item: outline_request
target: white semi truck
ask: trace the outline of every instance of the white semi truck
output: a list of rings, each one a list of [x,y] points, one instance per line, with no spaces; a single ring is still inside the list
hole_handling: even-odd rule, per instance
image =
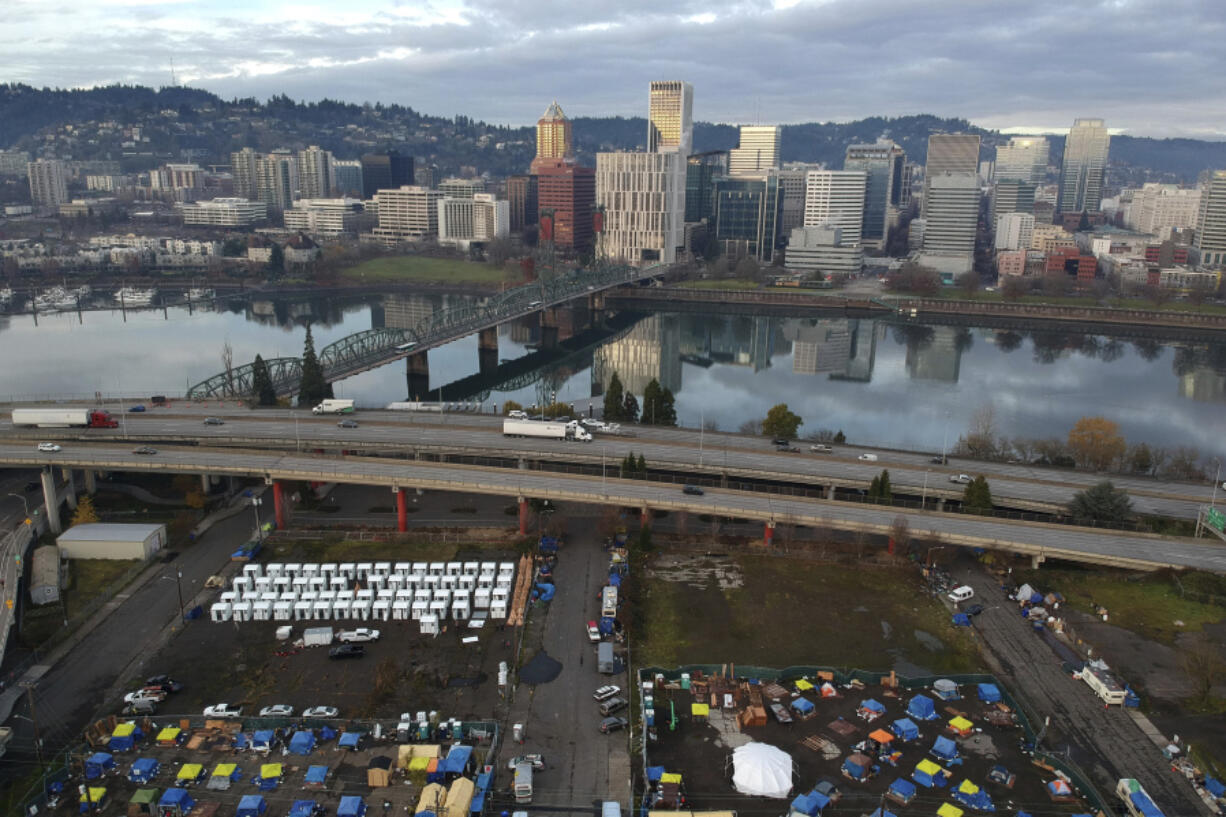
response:
[[[591,442],[593,436],[576,421],[559,422],[505,419],[503,423],[503,432],[506,437],[532,437],[561,440]]]
[[[314,414],[349,414],[354,412],[355,408],[355,401],[352,399],[325,399],[311,409]]]

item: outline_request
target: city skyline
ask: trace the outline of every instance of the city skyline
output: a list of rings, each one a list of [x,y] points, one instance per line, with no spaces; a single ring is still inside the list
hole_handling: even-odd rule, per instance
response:
[[[42,86],[89,87],[114,83],[171,84],[172,64],[177,81],[229,97],[286,95],[307,100],[323,98],[403,104],[437,115],[464,114],[496,123],[531,125],[539,116],[543,99],[558,97],[571,117],[642,115],[641,86],[663,74],[649,31],[670,30],[670,62],[688,64],[684,74],[700,94],[694,120],[730,124],[785,124],[923,113],[965,118],[984,128],[1059,134],[1077,117],[1104,118],[1118,134],[1226,138],[1226,125],[1216,113],[1226,107],[1226,91],[1216,81],[1225,60],[1214,46],[1226,25],[1193,0],[1160,4],[1146,0],[1075,7],[1043,1],[1020,7],[951,0],[901,15],[891,3],[841,0],[681,6],[666,10],[635,2],[609,7],[500,4],[487,0],[443,0],[412,7],[391,2],[361,2],[339,9],[227,0],[107,0],[94,4],[70,3],[71,14],[26,0],[14,0],[0,42],[0,80]],[[822,84],[808,83],[805,60],[815,49],[830,54]],[[734,62],[710,50],[710,41],[732,38],[744,45]],[[582,62],[567,66],[558,55],[583,53]],[[547,75],[549,88],[522,78]],[[1094,43],[1084,42],[1081,30],[1095,30]]]

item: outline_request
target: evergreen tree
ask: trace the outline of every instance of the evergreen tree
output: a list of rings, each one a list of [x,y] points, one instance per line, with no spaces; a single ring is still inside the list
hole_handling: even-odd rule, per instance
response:
[[[669,388],[663,388],[661,394],[659,410],[656,420],[657,425],[677,426],[677,418],[675,406],[675,397]]]
[[[1103,481],[1074,495],[1069,505],[1069,512],[1079,522],[1089,521],[1112,524],[1118,524],[1127,520],[1132,510],[1132,504],[1127,492],[1116,488],[1111,481]]]
[[[270,253],[270,258],[267,267],[268,272],[273,273],[280,273],[284,271],[284,253],[280,244],[274,241]]]
[[[316,355],[311,328],[308,323],[304,345],[304,349],[301,366],[301,382],[298,400],[299,405],[312,405],[333,396],[332,387],[325,379],[322,367]]]
[[[644,456],[641,452],[638,458],[636,470],[646,480],[647,468]]]
[[[983,475],[977,475],[973,481],[966,486],[963,498],[963,505],[967,510],[983,512],[992,511],[993,503],[988,483]]]
[[[892,492],[888,470],[883,470],[880,476],[879,487],[879,499],[884,503],[888,503],[892,502]]]
[[[657,414],[660,402],[660,385],[657,379],[653,378],[644,389],[642,407],[642,423],[650,425],[656,423]]]
[[[79,497],[77,508],[71,520],[71,525],[75,526],[85,524],[90,524],[99,522],[99,517],[94,507],[92,497],[86,494]]]
[[[633,423],[638,421],[639,415],[639,404],[637,399],[633,393],[625,392],[620,421]]]
[[[620,465],[620,470],[622,478],[628,478],[633,475],[636,466],[632,454],[628,453],[622,461]]]
[[[612,422],[624,420],[623,412],[624,389],[617,372],[613,371],[609,386],[604,395],[603,418],[604,422]]]
[[[867,499],[874,502],[880,499],[881,491],[880,476],[874,476],[871,481],[867,493]]]
[[[258,353],[253,363],[252,380],[252,397],[258,406],[277,406],[277,397],[266,362]]]

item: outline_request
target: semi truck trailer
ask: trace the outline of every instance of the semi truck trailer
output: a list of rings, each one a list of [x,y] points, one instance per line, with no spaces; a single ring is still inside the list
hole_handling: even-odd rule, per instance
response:
[[[12,410],[12,423],[14,427],[65,428],[76,427],[99,428],[116,428],[119,424],[107,411],[98,409],[74,408],[27,408]]]
[[[353,413],[355,409],[355,401],[352,399],[325,399],[311,409],[314,414],[344,414]]]
[[[566,423],[558,422],[505,419],[503,425],[504,436],[511,437],[532,437],[561,440],[590,442],[593,436],[576,421]]]

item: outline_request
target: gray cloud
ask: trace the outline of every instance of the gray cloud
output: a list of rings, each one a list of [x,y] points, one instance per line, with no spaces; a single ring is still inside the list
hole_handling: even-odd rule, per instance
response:
[[[695,117],[715,122],[795,122],[923,112],[961,116],[987,126],[1067,126],[1075,116],[1103,116],[1111,127],[1145,135],[1226,135],[1222,42],[1226,19],[1217,0],[1104,0],[1088,3],[1045,0],[1007,4],[969,0],[805,0],[776,10],[770,2],[625,0],[602,4],[555,0],[444,0],[310,7],[233,0],[163,3],[120,0],[54,12],[30,0],[16,0],[0,37],[0,77],[36,84],[87,85],[116,81],[164,84],[171,58],[189,83],[224,94],[397,102],[437,114],[460,113],[515,125],[532,122],[554,97],[573,115],[642,115],[651,78],[684,78],[696,85]]]

